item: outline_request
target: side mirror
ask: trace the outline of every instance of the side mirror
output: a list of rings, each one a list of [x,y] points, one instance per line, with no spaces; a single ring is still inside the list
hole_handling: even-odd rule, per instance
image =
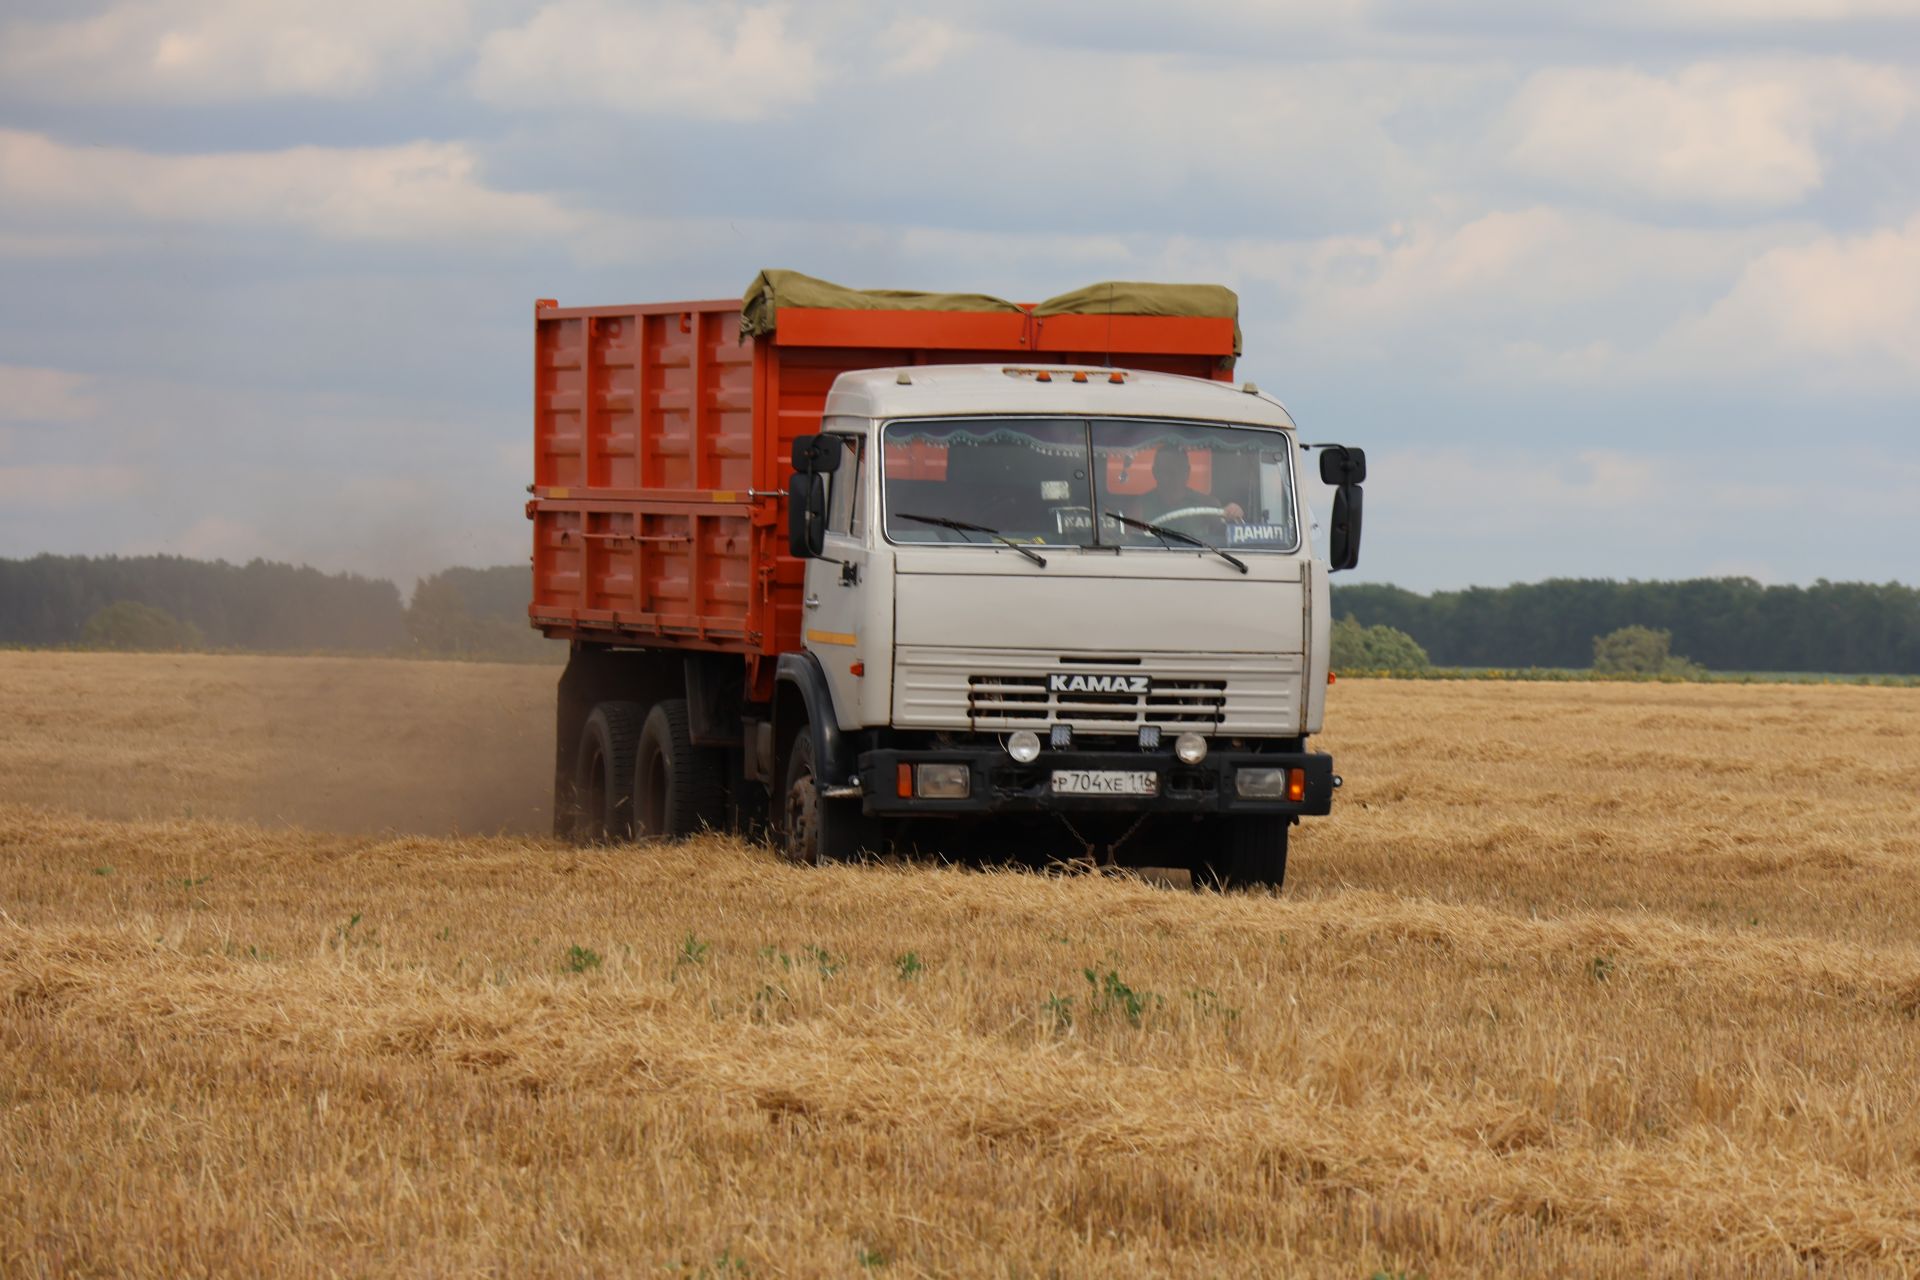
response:
[[[1329,572],[1357,567],[1362,527],[1362,489],[1358,483],[1342,484],[1336,491],[1329,530]]]
[[[792,463],[795,471],[806,474],[830,474],[838,470],[845,450],[841,437],[823,434],[795,437],[792,446]]]
[[[824,476],[812,473],[797,473],[790,479],[788,492],[789,536],[789,551],[792,556],[802,559],[820,556],[824,553],[827,518],[827,491]]]
[[[1322,445],[1319,461],[1322,482],[1330,486],[1345,486],[1362,484],[1366,478],[1366,462],[1364,450],[1340,445]]]

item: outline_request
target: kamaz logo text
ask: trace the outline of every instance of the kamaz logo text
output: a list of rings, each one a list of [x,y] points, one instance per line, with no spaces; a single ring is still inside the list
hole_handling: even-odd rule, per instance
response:
[[[1145,694],[1150,692],[1151,682],[1150,677],[1143,675],[1055,673],[1048,676],[1048,690],[1053,693]]]

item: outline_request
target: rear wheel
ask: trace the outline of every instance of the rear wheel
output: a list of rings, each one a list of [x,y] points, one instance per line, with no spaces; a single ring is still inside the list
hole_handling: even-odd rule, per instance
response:
[[[859,852],[861,834],[866,825],[861,815],[844,800],[828,800],[821,797],[810,725],[802,725],[789,750],[784,797],[779,807],[779,850],[785,859],[810,866],[850,860]]]
[[[1291,816],[1235,815],[1208,824],[1191,862],[1192,884],[1197,889],[1233,890],[1280,889],[1285,879]]]
[[[592,843],[610,843],[629,839],[632,835],[634,762],[641,721],[640,705],[622,700],[597,703],[584,722],[576,760],[575,781],[576,815],[573,834],[577,840]]]
[[[647,715],[638,740],[633,778],[635,836],[679,838],[726,826],[727,770],[724,751],[697,747],[692,743],[687,701],[675,698],[657,704]]]

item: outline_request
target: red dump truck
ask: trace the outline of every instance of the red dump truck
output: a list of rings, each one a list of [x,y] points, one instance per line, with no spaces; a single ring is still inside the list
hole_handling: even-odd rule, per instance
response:
[[[975,830],[1061,834],[1073,854],[1190,866],[1199,885],[1278,886],[1285,872],[1289,828],[1303,815],[1328,813],[1338,776],[1306,740],[1320,728],[1327,680],[1328,572],[1357,561],[1363,453],[1319,445],[1322,478],[1338,485],[1327,558],[1315,558],[1298,483],[1294,423],[1276,399],[1232,378],[1239,345],[1236,298],[1220,287],[1106,283],[1034,305],[975,295],[846,290],[790,271],[760,274],[743,299],[600,307],[536,303],[532,625],[572,647],[559,688],[555,767],[556,831],[589,841],[684,835],[708,827],[766,831],[786,857],[820,863],[905,844],[942,847]]]

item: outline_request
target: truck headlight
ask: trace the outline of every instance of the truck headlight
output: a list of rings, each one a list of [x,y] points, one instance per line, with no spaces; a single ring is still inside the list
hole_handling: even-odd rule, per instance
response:
[[[1235,774],[1236,793],[1242,798],[1273,799],[1299,803],[1305,800],[1305,771],[1298,768],[1261,768],[1239,768]]]
[[[1011,758],[1018,763],[1027,764],[1037,759],[1041,751],[1041,744],[1037,735],[1032,731],[1023,729],[1012,733],[1007,742],[1007,751]]]
[[[936,799],[964,799],[970,795],[970,770],[968,765],[957,763],[925,763],[915,767],[915,790],[918,797]]]
[[[1194,732],[1183,732],[1175,738],[1174,751],[1177,759],[1182,763],[1190,766],[1199,764],[1206,758],[1208,747],[1205,738]]]
[[[1236,771],[1236,791],[1241,798],[1279,799],[1285,796],[1287,770],[1281,768],[1241,768]]]

